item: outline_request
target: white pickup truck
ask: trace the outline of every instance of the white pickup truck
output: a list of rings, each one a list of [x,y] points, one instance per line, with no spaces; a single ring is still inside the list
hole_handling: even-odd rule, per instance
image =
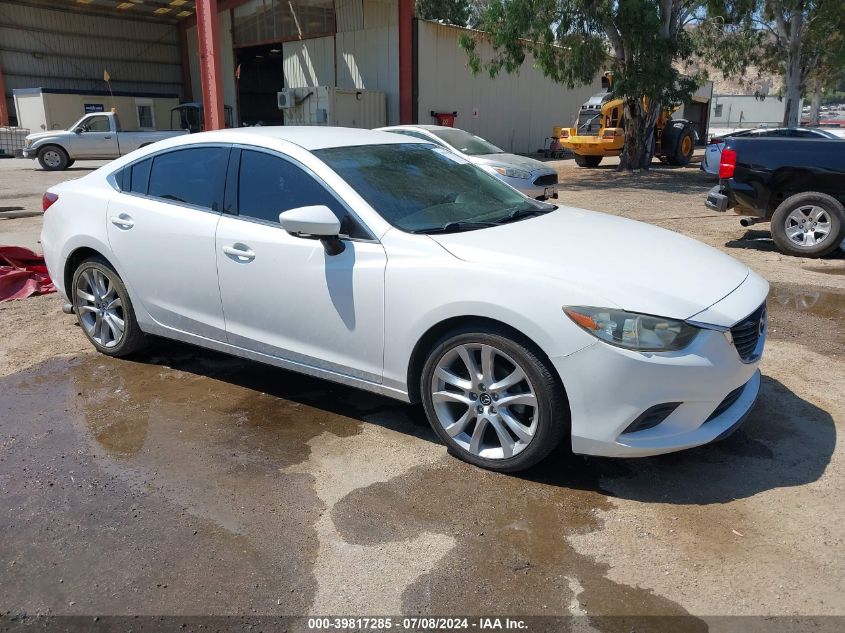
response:
[[[31,134],[26,137],[22,154],[23,158],[36,158],[45,170],[56,171],[66,169],[78,159],[114,159],[157,141],[183,134],[188,134],[189,130],[145,131],[122,131],[117,114],[110,112],[86,114],[67,130],[58,130]]]

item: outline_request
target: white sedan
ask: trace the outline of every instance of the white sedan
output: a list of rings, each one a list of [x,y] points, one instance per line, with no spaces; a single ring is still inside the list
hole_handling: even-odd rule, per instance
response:
[[[507,184],[531,198],[545,200],[558,197],[558,172],[541,161],[529,157],[508,153],[484,139],[461,129],[450,127],[418,124],[420,125],[403,125],[379,128],[381,130],[421,139],[446,148],[464,157],[469,161],[492,174]]]
[[[702,445],[730,433],[748,415],[760,388],[759,362],[765,340],[767,282],[741,263],[701,243],[660,228],[604,214],[532,201],[453,153],[428,143],[383,132],[319,127],[266,127],[210,132],[166,140],[123,157],[83,177],[54,186],[44,196],[43,248],[50,273],[92,344],[102,353],[123,358],[141,349],[149,334],[167,337],[412,402],[421,401],[436,433],[461,459],[486,468],[511,472],[536,464],[565,439],[575,453],[640,457]]]

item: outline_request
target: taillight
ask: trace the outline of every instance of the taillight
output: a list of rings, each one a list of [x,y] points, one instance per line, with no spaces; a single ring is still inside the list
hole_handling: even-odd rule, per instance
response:
[[[728,179],[733,177],[736,165],[737,158],[737,154],[735,150],[725,148],[722,152],[719,169],[719,179]]]
[[[615,136],[616,132],[616,128],[608,128],[603,131],[602,138],[605,139],[613,139]]]
[[[45,213],[51,205],[58,200],[59,196],[56,194],[48,191],[43,194],[42,199],[42,209]]]

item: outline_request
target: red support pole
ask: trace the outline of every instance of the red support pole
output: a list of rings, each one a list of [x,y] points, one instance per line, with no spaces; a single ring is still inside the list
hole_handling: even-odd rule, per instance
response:
[[[221,129],[225,127],[222,81],[222,68],[218,36],[218,17],[217,0],[197,0],[196,4],[200,65],[204,113],[204,130],[211,130]]]
[[[398,0],[399,4],[398,28],[399,50],[399,124],[406,124],[414,123],[413,118],[413,59],[414,55],[413,44],[413,38],[414,0]]]
[[[5,86],[2,69],[0,65],[0,126],[9,126],[10,122],[7,99],[6,100]]]

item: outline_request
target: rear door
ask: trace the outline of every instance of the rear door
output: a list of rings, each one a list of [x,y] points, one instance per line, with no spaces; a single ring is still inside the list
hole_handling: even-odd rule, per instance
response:
[[[120,179],[122,191],[109,202],[108,233],[111,247],[121,265],[123,275],[134,301],[139,302],[160,326],[225,342],[225,329],[218,285],[215,252],[215,233],[221,212],[230,146],[204,144],[159,153],[131,165],[124,170]]]

